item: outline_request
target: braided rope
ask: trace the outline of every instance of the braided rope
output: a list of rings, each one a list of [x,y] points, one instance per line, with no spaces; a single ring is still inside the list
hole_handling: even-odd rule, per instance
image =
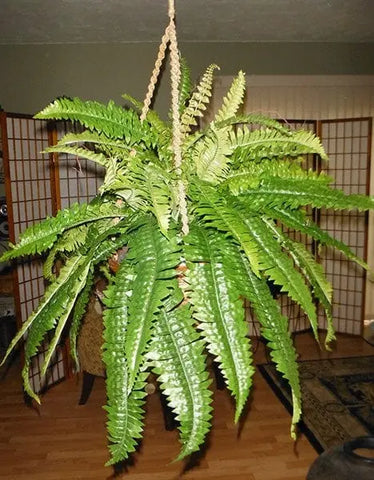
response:
[[[142,123],[146,117],[150,107],[154,92],[158,79],[163,61],[165,57],[166,50],[170,39],[170,23],[166,28],[160,44],[158,53],[154,68],[152,73],[148,87],[146,96],[144,100],[143,105],[142,111],[140,117]]]
[[[179,86],[181,73],[175,22],[175,9],[174,0],[169,0],[169,8],[168,13],[169,19],[169,23],[162,38],[154,68],[149,83],[141,114],[139,119],[143,122],[147,116],[165,55],[168,43],[170,42],[171,85],[172,130],[172,146],[174,157],[175,170],[178,177],[178,201],[182,224],[182,232],[185,236],[189,231],[189,226],[187,205],[185,185],[182,179],[182,171],[181,126],[179,108]]]
[[[176,32],[175,21],[174,22],[175,13],[174,0],[169,0],[169,15],[170,21],[169,25],[170,29],[170,52],[171,74],[171,88],[172,126],[172,141],[176,174],[179,177],[178,182],[178,200],[182,223],[182,231],[185,236],[189,231],[189,226],[186,195],[185,185],[181,177],[182,175],[182,171],[181,128],[179,108],[179,86],[181,73],[180,72],[180,64]]]

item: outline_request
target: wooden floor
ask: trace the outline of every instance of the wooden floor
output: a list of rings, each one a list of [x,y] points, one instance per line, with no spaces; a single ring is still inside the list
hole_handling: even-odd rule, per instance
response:
[[[147,418],[144,439],[133,464],[126,472],[115,477],[133,480],[194,480],[203,479],[226,480],[304,480],[309,467],[317,454],[302,434],[295,445],[289,436],[290,417],[261,376],[256,372],[255,385],[247,416],[241,427],[240,436],[233,422],[233,407],[225,391],[215,391],[215,412],[212,431],[205,454],[197,465],[184,471],[185,463],[170,463],[179,450],[176,432],[166,432],[163,426],[158,394],[150,395],[147,404]],[[44,396],[42,406],[37,409],[28,408],[24,405],[18,365],[14,365],[0,384],[0,479],[15,480],[100,480],[114,478],[113,468],[103,466],[108,457],[105,432],[105,413],[101,407],[105,402],[104,380],[98,379],[88,403],[84,406],[79,406],[80,382],[76,379],[71,379],[56,386]],[[360,338],[340,336],[336,350],[331,354],[336,357],[374,354],[374,348]],[[319,352],[309,334],[299,334],[295,340],[303,360],[327,355]],[[261,363],[266,359],[261,345],[255,355],[256,362]]]

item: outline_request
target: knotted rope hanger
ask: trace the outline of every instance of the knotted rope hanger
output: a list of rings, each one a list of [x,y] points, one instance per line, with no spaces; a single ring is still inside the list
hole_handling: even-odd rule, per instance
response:
[[[175,9],[174,0],[169,0],[169,10],[168,8],[169,23],[161,40],[157,58],[155,64],[148,87],[140,118],[142,122],[146,117],[150,106],[161,68],[166,52],[169,43],[170,57],[171,97],[172,123],[172,147],[174,158],[175,171],[178,178],[178,201],[182,224],[182,231],[185,236],[189,231],[189,225],[187,209],[186,192],[184,183],[182,177],[181,125],[180,121],[179,104],[180,65],[175,20]]]

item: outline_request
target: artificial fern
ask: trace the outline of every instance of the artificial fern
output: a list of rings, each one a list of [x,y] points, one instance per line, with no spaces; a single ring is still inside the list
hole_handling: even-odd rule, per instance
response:
[[[360,195],[348,195],[332,187],[332,180],[326,174],[305,170],[302,159],[305,154],[316,154],[326,161],[326,155],[318,138],[308,131],[293,131],[286,125],[258,114],[238,114],[245,94],[244,74],[239,72],[213,121],[203,129],[198,128],[197,119],[203,115],[211,98],[215,65],[210,66],[195,89],[191,89],[188,68],[183,64],[179,101],[183,160],[180,179],[173,163],[172,127],[149,110],[144,121],[140,120],[141,103],[126,94],[134,109],[125,109],[110,102],[106,105],[77,99],[59,98],[36,116],[41,119],[72,120],[87,129],[80,133],[69,133],[47,151],[79,155],[99,163],[106,171],[104,183],[91,204],[75,205],[26,230],[1,260],[37,254],[47,254],[44,272],[48,284],[43,299],[11,343],[5,358],[27,331],[23,375],[26,391],[37,400],[28,379],[29,362],[48,332],[55,329],[45,361],[45,371],[64,330],[69,325],[72,355],[78,365],[76,341],[95,278],[114,252],[125,247],[127,252],[117,273],[109,276],[105,296],[103,357],[107,373],[109,464],[125,459],[134,451],[143,429],[145,387],[149,370],[158,375],[160,387],[178,421],[182,446],[179,459],[199,449],[210,428],[212,394],[206,359],[207,351],[216,362],[236,403],[235,422],[239,419],[250,392],[253,370],[250,344],[242,301],[246,298],[259,322],[277,368],[290,385],[294,404],[292,436],[301,413],[301,398],[295,350],[289,332],[288,323],[267,284],[270,280],[305,310],[317,339],[316,301],[325,309],[328,326],[326,344],[334,338],[331,304],[332,293],[321,266],[307,249],[287,236],[281,227],[287,227],[303,233],[323,245],[335,248],[362,266],[367,267],[344,243],[330,236],[308,218],[305,207],[367,210],[374,207],[374,199]],[[181,179],[186,191],[190,233],[182,236],[178,196]]]

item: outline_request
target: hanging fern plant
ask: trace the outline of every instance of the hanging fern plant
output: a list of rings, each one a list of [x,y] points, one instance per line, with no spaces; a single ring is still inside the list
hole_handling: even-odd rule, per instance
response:
[[[142,436],[145,387],[150,370],[157,375],[161,389],[178,421],[182,446],[179,460],[200,448],[211,426],[212,394],[206,363],[208,353],[214,358],[236,403],[235,422],[239,419],[250,393],[253,371],[248,326],[244,317],[243,298],[249,302],[272,352],[272,359],[292,390],[293,403],[292,434],[301,414],[301,396],[295,350],[291,340],[288,324],[270,290],[269,280],[276,285],[306,312],[318,342],[318,322],[316,300],[325,309],[328,325],[326,344],[334,338],[331,308],[332,291],[321,266],[304,246],[288,237],[281,226],[297,230],[325,245],[336,248],[361,265],[366,266],[348,247],[319,228],[306,214],[306,207],[367,210],[374,207],[374,199],[360,195],[347,195],[333,188],[328,175],[305,170],[302,164],[302,155],[315,154],[327,160],[319,139],[308,131],[292,131],[286,126],[261,115],[237,115],[245,90],[245,76],[241,71],[233,82],[216,116],[206,128],[196,130],[197,118],[202,117],[210,99],[215,65],[211,65],[192,93],[188,69],[184,65],[179,83],[179,94],[177,131],[182,164],[176,167],[174,159],[176,126],[164,122],[151,110],[140,116],[140,104],[133,99],[134,109],[125,109],[110,102],[106,105],[78,99],[59,98],[37,115],[39,119],[71,120],[87,128],[81,133],[69,133],[46,151],[73,154],[97,163],[106,168],[106,176],[98,194],[89,204],[75,205],[26,230],[2,257],[2,261],[21,256],[47,253],[45,275],[49,282],[43,299],[11,343],[7,355],[27,331],[23,377],[26,392],[39,401],[30,384],[28,373],[30,362],[48,331],[55,330],[43,368],[45,372],[64,329],[69,324],[72,355],[78,361],[76,348],[77,338],[96,272],[119,249],[126,247],[128,251],[117,272],[111,277],[105,295],[103,360],[106,366],[108,433],[111,464],[127,458]],[[50,270],[57,258],[64,260],[57,277]],[[183,225],[181,219],[181,193],[185,201]]]

